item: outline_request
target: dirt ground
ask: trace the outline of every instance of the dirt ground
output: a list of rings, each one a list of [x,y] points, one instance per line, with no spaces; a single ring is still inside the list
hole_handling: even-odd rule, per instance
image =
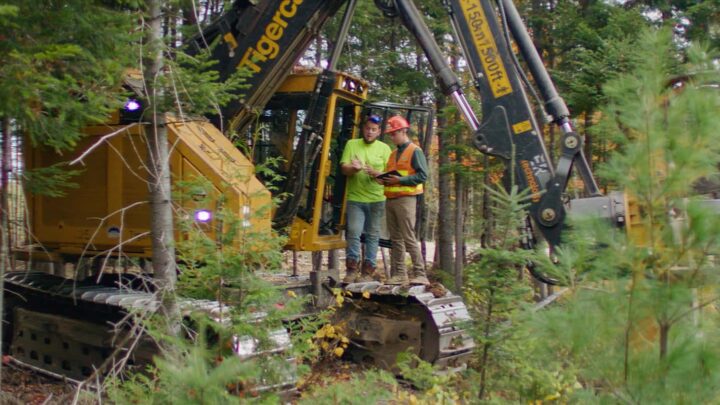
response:
[[[0,395],[0,403],[9,405],[22,404],[36,405],[43,404],[67,404],[72,403],[75,396],[75,388],[72,384],[58,379],[50,378],[26,368],[20,367],[12,363],[7,356],[3,356],[2,372],[2,385]]]

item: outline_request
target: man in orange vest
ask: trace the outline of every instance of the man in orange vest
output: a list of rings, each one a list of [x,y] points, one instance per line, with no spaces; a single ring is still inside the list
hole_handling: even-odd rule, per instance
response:
[[[397,171],[399,175],[390,175],[381,177],[385,187],[386,205],[386,221],[392,244],[391,259],[391,277],[386,284],[429,284],[426,274],[424,259],[419,245],[415,235],[417,196],[423,193],[423,184],[427,178],[428,168],[426,160],[421,148],[411,142],[408,136],[408,130],[410,126],[407,120],[401,116],[394,116],[388,119],[385,133],[390,135],[391,140],[396,147],[390,156],[386,165],[386,173]],[[405,254],[406,250],[411,256],[413,267],[408,278],[408,274],[405,262]]]

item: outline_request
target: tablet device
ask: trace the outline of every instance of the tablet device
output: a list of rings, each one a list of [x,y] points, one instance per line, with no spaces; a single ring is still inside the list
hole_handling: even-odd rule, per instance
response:
[[[401,173],[396,170],[391,170],[393,171],[386,172],[376,176],[376,178],[381,179],[390,178],[388,177],[394,176],[398,176],[402,177]]]

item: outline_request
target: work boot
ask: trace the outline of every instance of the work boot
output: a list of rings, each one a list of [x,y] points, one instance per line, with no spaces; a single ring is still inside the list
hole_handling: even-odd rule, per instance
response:
[[[361,275],[359,278],[358,282],[367,282],[374,281],[375,275],[376,267],[368,261],[364,261],[361,270]]]
[[[386,280],[386,275],[385,271],[377,271],[377,268],[373,276],[373,280],[384,284]]]
[[[357,282],[359,277],[358,270],[358,261],[351,259],[346,259],[346,274],[343,280],[343,283],[352,283]]]
[[[424,269],[413,269],[411,272],[409,283],[413,285],[429,285],[430,283],[426,275],[426,273]]]
[[[385,282],[385,284],[392,285],[407,285],[408,283],[407,270],[403,269],[405,270],[399,271],[395,271],[394,269],[391,273],[391,277]]]

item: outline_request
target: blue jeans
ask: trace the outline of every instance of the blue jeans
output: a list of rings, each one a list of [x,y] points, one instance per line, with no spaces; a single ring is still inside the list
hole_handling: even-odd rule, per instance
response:
[[[381,224],[385,209],[385,201],[370,203],[348,201],[346,211],[346,239],[347,243],[346,254],[347,259],[359,261],[360,256],[361,234],[365,233],[365,249],[364,260],[368,262],[374,267],[376,266],[376,260]]]

